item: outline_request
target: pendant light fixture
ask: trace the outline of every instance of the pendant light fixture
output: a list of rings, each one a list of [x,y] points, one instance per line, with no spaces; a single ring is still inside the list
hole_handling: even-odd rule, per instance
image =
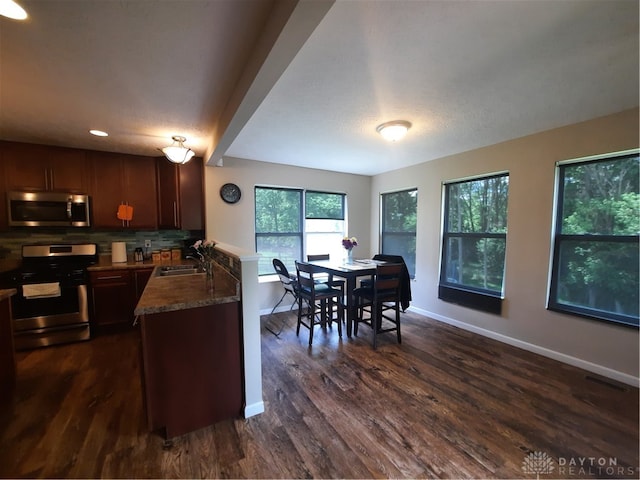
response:
[[[170,145],[161,149],[161,150],[169,161],[179,164],[185,164],[194,156],[195,152],[189,148],[183,145],[186,140],[185,136],[172,136],[173,143]]]
[[[0,0],[0,15],[9,18],[17,20],[25,20],[28,16],[25,10],[19,4],[12,0]]]
[[[381,134],[383,138],[389,141],[394,142],[399,140],[403,138],[406,134],[411,126],[410,122],[403,120],[395,120],[393,121],[387,122],[380,125],[376,128],[376,131]]]

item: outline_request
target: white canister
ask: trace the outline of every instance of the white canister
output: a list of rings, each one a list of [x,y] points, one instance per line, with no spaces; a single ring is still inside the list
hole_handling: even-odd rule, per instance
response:
[[[112,242],[112,263],[126,263],[127,261],[126,246],[126,242]]]

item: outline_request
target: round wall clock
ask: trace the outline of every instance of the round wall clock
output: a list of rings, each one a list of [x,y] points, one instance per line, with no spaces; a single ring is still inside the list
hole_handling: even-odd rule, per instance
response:
[[[232,204],[236,203],[240,200],[241,196],[241,191],[239,187],[235,184],[231,183],[226,183],[221,187],[220,192],[221,198],[227,203]]]

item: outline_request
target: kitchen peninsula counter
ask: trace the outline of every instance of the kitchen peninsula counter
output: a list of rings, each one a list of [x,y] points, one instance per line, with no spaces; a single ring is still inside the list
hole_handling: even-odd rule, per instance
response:
[[[229,273],[220,267],[215,268],[213,289],[209,289],[204,273],[184,275],[174,275],[160,276],[158,272],[159,266],[152,274],[134,312],[136,316],[141,315],[182,310],[213,305],[240,301],[240,282]]]
[[[161,431],[165,438],[172,438],[213,424],[222,420],[241,417],[244,401],[241,296],[241,282],[218,264],[214,270],[214,281],[212,290],[204,273],[160,276],[161,264],[155,268],[135,309],[135,314],[139,319],[142,353],[142,383],[149,431]]]

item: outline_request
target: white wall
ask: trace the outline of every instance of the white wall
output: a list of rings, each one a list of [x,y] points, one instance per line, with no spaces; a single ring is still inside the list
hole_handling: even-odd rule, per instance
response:
[[[416,280],[412,285],[412,307],[428,316],[460,326],[632,384],[637,384],[639,368],[639,341],[638,330],[549,311],[545,307],[548,281],[555,167],[556,161],[630,149],[638,147],[638,109],[617,114],[436,160],[374,177],[371,190],[371,226],[372,250],[377,250],[379,222],[379,195],[383,192],[412,187],[418,187],[418,215]],[[508,228],[506,254],[505,299],[502,315],[492,315],[441,301],[437,298],[441,241],[442,181],[509,170]]]
[[[370,219],[371,177],[366,176],[336,173],[327,171],[225,157],[223,167],[205,167],[205,193],[207,237],[220,242],[231,244],[246,250],[255,251],[254,186],[270,186],[314,189],[347,194],[348,222],[348,232],[350,236],[356,236],[361,242],[357,248],[357,256],[371,257],[371,244],[368,235],[371,228]],[[259,305],[261,311],[270,311],[282,294],[282,287],[278,280],[267,283],[261,283]],[[237,204],[229,205],[222,201],[219,195],[220,186],[228,182],[236,183],[241,189],[243,195]]]

